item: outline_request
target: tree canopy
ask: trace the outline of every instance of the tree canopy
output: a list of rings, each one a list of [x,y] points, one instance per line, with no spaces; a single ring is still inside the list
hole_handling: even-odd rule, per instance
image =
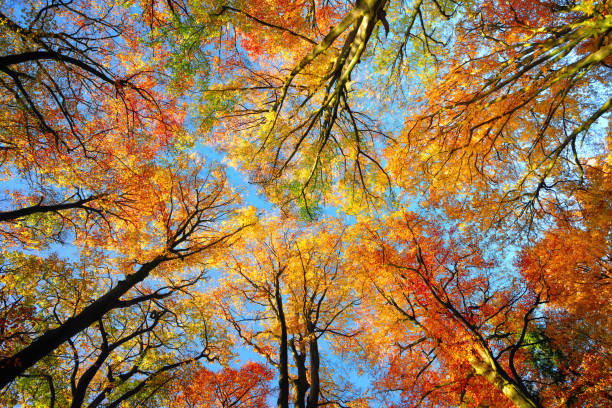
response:
[[[0,405],[26,407],[271,407],[286,408],[349,407],[603,407],[612,404],[612,134],[611,129],[612,5],[609,0],[126,0],[9,0],[0,5],[0,241]]]

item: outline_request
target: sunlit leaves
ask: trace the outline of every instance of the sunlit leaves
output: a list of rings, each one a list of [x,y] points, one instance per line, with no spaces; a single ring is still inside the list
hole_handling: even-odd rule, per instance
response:
[[[238,369],[227,367],[216,373],[205,368],[193,369],[183,374],[181,381],[176,387],[176,401],[186,407],[205,407],[228,408],[235,406],[250,408],[262,408],[267,406],[267,399],[271,391],[269,384],[273,377],[273,371],[260,363],[249,362]]]

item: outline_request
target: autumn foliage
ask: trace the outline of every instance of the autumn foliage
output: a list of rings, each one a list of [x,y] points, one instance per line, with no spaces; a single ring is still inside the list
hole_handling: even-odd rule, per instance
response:
[[[0,406],[240,408],[392,407],[606,407],[612,403],[612,155],[610,82],[612,66],[612,5],[609,0],[324,0],[94,0],[5,1],[0,11]]]
[[[269,383],[273,377],[273,371],[259,363],[249,362],[237,370],[229,367],[216,372],[203,368],[189,374],[178,387],[175,403],[187,407],[210,407],[227,408],[237,406],[252,408],[266,407],[266,400],[270,392]]]

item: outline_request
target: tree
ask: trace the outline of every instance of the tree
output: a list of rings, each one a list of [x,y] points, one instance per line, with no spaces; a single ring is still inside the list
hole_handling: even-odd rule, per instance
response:
[[[501,1],[494,4],[484,4],[466,12],[455,29],[454,48],[444,54],[416,107],[409,115],[397,146],[390,147],[391,173],[408,194],[426,194],[432,203],[454,204],[465,218],[476,218],[491,223],[507,223],[525,217],[529,223],[550,215],[557,208],[571,208],[574,196],[585,187],[585,174],[605,144],[602,120],[611,108],[611,100],[598,91],[608,87],[609,59],[612,48],[609,43],[610,17],[607,2],[538,2]],[[418,178],[405,176],[419,174]]]
[[[276,397],[278,407],[367,406],[370,401],[387,406],[538,407],[606,406],[612,398],[609,303],[611,206],[608,74],[612,63],[610,4],[607,0],[545,1],[499,0],[492,3],[453,0],[263,1],[50,1],[28,1],[16,11],[7,3],[0,11],[0,166],[4,180],[0,211],[0,382],[4,404],[67,406],[172,405],[264,406]],[[223,167],[207,166],[200,157],[215,147],[279,208],[257,216],[228,184]],[[355,374],[369,374],[368,391],[354,391]],[[237,362],[249,348],[248,364]]]
[[[17,181],[3,193],[2,234],[7,243],[15,245],[46,246],[71,234],[79,241],[86,242],[93,234],[98,240],[113,233],[111,224],[131,221],[138,217],[135,203],[146,199],[147,191],[142,189],[144,180],[156,173],[154,161],[185,143],[185,133],[180,127],[184,115],[178,111],[178,98],[166,90],[163,72],[155,69],[155,59],[147,57],[148,50],[134,38],[146,31],[124,8],[108,3],[50,1],[44,5],[28,1],[16,12],[5,6],[0,14],[3,54],[0,60],[0,137],[2,141],[2,172],[4,177]],[[148,59],[148,64],[138,62]]]
[[[190,142],[181,126],[183,114],[177,111],[178,98],[167,90],[162,70],[154,69],[156,62],[148,52],[163,52],[160,46],[150,50],[136,39],[148,30],[124,8],[113,3],[65,2],[50,1],[45,5],[30,3],[21,11],[3,10],[0,16],[5,54],[0,60],[2,114],[0,129],[4,146],[2,167],[5,177],[24,182],[11,185],[6,198],[13,205],[1,214],[3,241],[17,250],[7,256],[2,283],[2,301],[24,311],[33,308],[51,292],[69,290],[65,287],[40,286],[30,294],[23,290],[26,275],[34,282],[45,281],[44,270],[22,271],[11,261],[24,258],[26,248],[43,249],[67,240],[77,248],[84,262],[80,273],[71,268],[57,268],[57,281],[65,285],[78,277],[79,296],[66,316],[41,315],[45,325],[39,325],[37,313],[8,316],[8,323],[3,324],[2,386],[7,385],[33,365],[70,342],[72,338],[97,323],[104,338],[103,319],[109,312],[142,302],[166,298],[176,291],[172,282],[149,294],[126,299],[152,272],[174,267],[173,274],[188,273],[189,260],[227,244],[229,238],[241,229],[239,220],[234,226],[229,218],[236,196],[227,186],[221,168],[211,168],[207,176],[203,165],[182,151]],[[141,326],[123,339],[131,340],[153,329],[147,322],[145,313]],[[84,283],[106,288],[83,302]],[[117,339],[109,345],[102,341],[100,356],[106,355],[125,341]],[[81,399],[90,379],[78,386],[73,383],[73,401]],[[53,257],[41,264],[47,267],[59,261]],[[115,270],[109,279],[103,279],[107,269]],[[59,302],[52,309],[58,314],[63,302]]]
[[[508,399],[498,405],[506,407],[511,400],[516,407],[535,407],[542,406],[530,387],[529,378],[525,371],[523,349],[527,347],[525,336],[536,318],[534,314],[535,309],[544,302],[542,294],[522,286],[515,280],[504,285],[490,272],[496,265],[490,260],[486,260],[476,238],[451,229],[446,231],[441,225],[420,220],[410,213],[400,213],[366,227],[369,232],[356,250],[356,256],[363,260],[360,265],[372,285],[370,300],[373,308],[386,317],[370,323],[377,331],[388,332],[394,352],[388,358],[388,372],[381,382],[381,388],[401,390],[403,404],[460,405],[497,404],[503,393]]]
[[[291,396],[296,407],[315,407],[322,403],[336,405],[342,401],[332,399],[331,393],[335,393],[335,383],[322,377],[322,361],[324,356],[321,350],[330,337],[349,340],[357,334],[356,328],[349,322],[358,303],[358,293],[351,287],[343,258],[343,230],[337,221],[329,220],[319,228],[306,229],[300,222],[270,218],[248,232],[243,241],[235,246],[229,258],[223,260],[224,269],[230,273],[219,290],[224,296],[223,310],[224,316],[242,341],[264,357],[273,366],[277,368],[279,379],[278,407],[288,407]],[[289,359],[290,354],[294,360],[292,365]]]
[[[4,131],[19,130],[23,135],[4,134],[4,154],[27,144],[34,150],[54,148],[70,153],[80,149],[94,157],[101,153],[93,143],[123,126],[134,132],[133,136],[137,136],[142,125],[163,128],[167,136],[172,132],[174,117],[166,114],[173,109],[172,97],[159,95],[153,88],[162,83],[162,78],[149,66],[135,63],[147,53],[135,39],[145,27],[137,24],[126,8],[103,2],[92,4],[80,1],[68,3],[52,0],[43,6],[29,1],[20,13],[7,8],[0,16],[2,23],[4,55],[0,59]],[[107,119],[106,126],[92,127],[92,121]]]
[[[204,273],[195,271],[183,276],[158,277],[156,283],[148,281],[133,290],[133,295],[121,301],[119,306],[107,313],[96,322],[72,337],[16,379],[12,386],[1,396],[5,405],[47,403],[51,406],[117,406],[129,399],[158,399],[156,393],[173,380],[173,371],[199,360],[215,361],[226,354],[223,336],[218,335],[209,308],[203,307],[186,293],[191,287],[201,283]],[[35,316],[24,321],[32,329],[26,338],[31,338],[69,320],[90,304],[114,281],[113,274],[83,265],[71,265],[54,257],[47,260],[32,258],[11,261],[15,267],[32,270],[32,284],[18,286],[15,291],[24,298],[20,303],[29,305],[36,301]]]
[[[219,109],[211,114],[219,120],[215,143],[230,155],[233,164],[248,172],[252,181],[260,185],[273,201],[290,207],[295,204],[313,215],[319,197],[348,206],[352,201],[357,207],[360,197],[373,202],[372,198],[381,196],[390,183],[377,147],[386,136],[367,112],[370,90],[353,79],[360,61],[370,60],[375,55],[372,44],[382,41],[381,28],[405,39],[393,42],[400,61],[409,53],[413,41],[416,49],[435,47],[434,35],[436,20],[450,18],[443,4],[435,0],[418,2],[407,8],[395,2],[365,0],[357,2],[247,2],[229,5],[212,3],[175,12],[181,19],[178,26],[190,34],[182,41],[191,53],[193,61],[206,61],[217,74],[200,90],[207,99],[203,105]],[[391,6],[394,14],[393,26],[385,16]],[[211,35],[211,24],[219,27],[219,35]],[[233,131],[239,131],[241,136],[237,138]]]
[[[232,225],[231,220],[223,229],[219,223],[226,221],[235,197],[227,191],[223,175],[213,171],[209,177],[202,179],[197,168],[186,175],[168,171],[160,176],[157,194],[150,199],[148,212],[141,214],[148,216],[142,223],[124,231],[124,239],[118,241],[126,246],[122,260],[121,256],[111,264],[124,274],[124,278],[113,283],[108,289],[73,316],[62,322],[57,326],[39,335],[27,346],[11,356],[1,359],[3,387],[20,374],[74,336],[96,322],[113,309],[138,301],[120,299],[157,269],[179,272],[189,266],[191,262],[203,262],[201,256],[205,257],[216,248],[227,244],[228,240],[242,229],[244,225]],[[165,297],[161,291],[142,296],[145,300]]]
[[[585,168],[602,142],[601,120],[611,108],[608,99],[595,96],[606,87],[610,48],[608,40],[609,20],[607,2],[523,2],[506,0],[494,3],[417,1],[405,6],[399,2],[358,1],[355,5],[338,2],[331,13],[328,5],[315,2],[252,3],[234,6],[207,4],[184,19],[196,38],[206,44],[197,55],[216,61],[211,65],[221,78],[201,90],[217,100],[232,101],[225,113],[218,113],[217,143],[230,154],[232,163],[249,173],[273,201],[283,204],[295,203],[310,213],[316,212],[316,200],[325,199],[333,204],[357,211],[365,202],[375,206],[399,184],[399,196],[429,195],[433,205],[443,200],[448,206],[460,197],[465,211],[469,195],[473,217],[487,218],[492,223],[527,214],[529,223],[548,214],[550,205],[564,206],[565,197],[580,188]],[[370,118],[376,115],[395,122],[402,119],[394,109],[406,109],[404,130],[386,128]],[[208,23],[238,28],[213,37],[197,36],[196,27],[203,29]],[[380,107],[367,102],[373,92],[399,96],[394,107],[391,98]],[[213,58],[212,47],[225,58]],[[457,184],[463,196],[455,194]]]
[[[124,7],[111,2],[49,2],[44,5],[32,1],[16,12],[4,7],[0,16],[4,54],[0,59],[1,134],[4,176],[13,180],[3,201],[10,203],[0,216],[5,249],[0,299],[14,311],[2,314],[2,387],[12,383],[6,394],[38,399],[39,378],[45,381],[42,401],[75,406],[105,404],[113,406],[164,384],[173,369],[211,355],[208,344],[197,352],[189,352],[189,346],[162,334],[182,330],[179,302],[184,291],[202,281],[204,274],[193,266],[226,244],[244,227],[234,214],[237,195],[227,186],[222,168],[208,168],[183,150],[192,143],[182,125],[183,113],[179,111],[178,96],[169,91],[168,83],[156,57],[163,56],[163,47],[146,48],[139,40],[149,29]],[[75,263],[52,257],[29,257],[27,249],[42,250],[67,241],[82,260]],[[123,365],[111,363],[123,353]],[[105,363],[107,382],[103,381]]]
[[[363,299],[368,299],[370,312],[367,316],[370,332],[368,336],[369,361],[383,363],[386,372],[379,382],[380,389],[400,392],[401,402],[407,406],[426,404],[430,405],[505,406],[528,407],[559,406],[569,401],[604,401],[610,396],[606,370],[600,370],[608,363],[605,328],[599,333],[597,327],[608,327],[597,310],[602,305],[596,301],[588,320],[583,313],[589,308],[580,306],[580,320],[570,324],[572,313],[571,305],[560,303],[554,275],[559,272],[565,285],[566,273],[581,273],[583,261],[578,251],[576,259],[558,251],[550,242],[542,242],[542,250],[551,252],[522,258],[515,266],[518,271],[506,270],[474,231],[449,228],[408,213],[397,213],[382,221],[359,225],[357,230],[368,230],[354,250],[364,275],[371,283],[370,291]],[[551,253],[562,256],[566,270],[552,263]],[[381,345],[376,339],[384,333],[387,340]],[[600,255],[588,262],[596,265],[602,260]],[[583,383],[577,371],[583,371],[587,380]],[[600,358],[587,357],[591,354],[604,353]],[[527,270],[535,276],[524,279]],[[593,278],[602,280],[594,269]],[[393,351],[390,355],[383,353],[390,347]],[[594,286],[583,281],[587,289]]]
[[[541,312],[547,323],[542,328],[541,336],[547,340],[548,348],[540,352],[553,363],[551,367],[544,367],[543,374],[556,373],[557,383],[547,391],[547,397],[561,405],[607,404],[612,396],[609,375],[612,359],[610,355],[610,307],[609,303],[611,263],[609,238],[610,230],[610,171],[592,164],[585,173],[585,181],[591,188],[578,194],[581,212],[565,212],[557,215],[558,223],[544,234],[537,242],[523,250],[519,265],[522,277],[533,286],[546,288],[550,307]],[[578,219],[581,226],[575,225]]]

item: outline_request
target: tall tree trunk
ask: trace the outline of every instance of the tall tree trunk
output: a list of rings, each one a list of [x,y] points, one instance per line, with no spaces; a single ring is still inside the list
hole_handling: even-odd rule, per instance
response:
[[[528,395],[516,384],[509,378],[505,372],[500,372],[492,359],[485,350],[484,351],[479,345],[476,349],[478,355],[469,357],[469,361],[473,368],[476,374],[481,376],[501,391],[507,397],[512,401],[517,408],[542,408],[541,404]]]
[[[309,386],[305,364],[306,356],[302,346],[299,351],[295,345],[295,339],[293,339],[291,343],[292,352],[298,373],[298,377],[294,381],[295,389],[294,404],[296,408],[306,408],[306,396]]]
[[[307,408],[317,408],[318,404],[318,400],[320,391],[320,380],[319,376],[320,360],[318,345],[318,341],[313,332],[309,341],[310,367],[310,391],[308,397],[308,401]]]
[[[287,330],[280,287],[279,279],[284,269],[281,269],[277,275],[275,281],[275,298],[277,309],[279,322],[281,327],[281,335],[279,349],[279,393],[277,403],[277,408],[289,408],[289,383],[288,360],[288,347]]]

